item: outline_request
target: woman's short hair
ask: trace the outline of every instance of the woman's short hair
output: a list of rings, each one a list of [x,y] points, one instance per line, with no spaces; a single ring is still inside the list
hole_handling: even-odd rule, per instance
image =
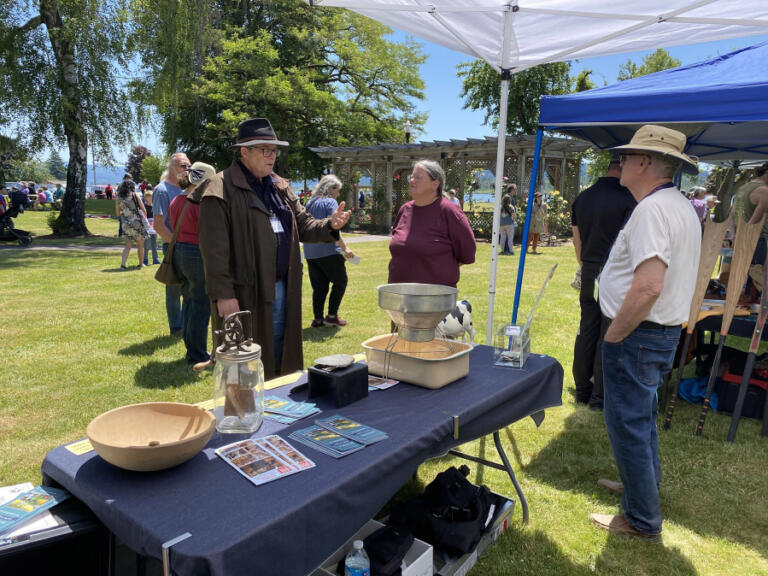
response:
[[[414,169],[418,167],[427,173],[432,181],[438,181],[439,184],[436,192],[439,197],[442,193],[445,181],[445,174],[443,169],[438,162],[424,159],[414,163],[413,168]]]
[[[329,175],[323,176],[313,189],[312,194],[312,198],[331,197],[331,190],[336,188],[341,189],[342,183],[338,177],[330,173]]]

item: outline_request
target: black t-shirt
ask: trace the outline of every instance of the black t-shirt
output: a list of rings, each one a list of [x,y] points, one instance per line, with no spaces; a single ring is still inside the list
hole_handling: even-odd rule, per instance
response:
[[[572,205],[571,216],[571,223],[578,228],[582,244],[581,255],[582,262],[604,264],[608,257],[611,248],[620,230],[629,218],[637,203],[628,189],[620,185],[618,177],[601,177],[591,186],[580,193]]]

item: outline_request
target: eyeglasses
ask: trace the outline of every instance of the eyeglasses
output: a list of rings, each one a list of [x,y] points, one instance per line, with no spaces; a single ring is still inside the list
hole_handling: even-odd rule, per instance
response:
[[[267,157],[275,156],[276,158],[280,156],[280,152],[278,149],[274,148],[258,147],[253,149],[260,151],[263,156],[269,158]]]
[[[188,171],[190,167],[190,164],[186,163],[179,163],[178,165],[177,163],[177,168],[182,171]]]
[[[415,175],[416,174],[411,174],[406,178],[410,181],[414,181],[418,182],[424,180],[424,177]],[[431,182],[433,180],[427,176],[427,180],[428,178]]]
[[[627,157],[634,156],[643,156],[649,159],[650,161],[650,155],[645,153],[631,152],[627,152],[625,153],[621,153],[619,156],[620,164],[626,163],[625,162],[627,158]]]

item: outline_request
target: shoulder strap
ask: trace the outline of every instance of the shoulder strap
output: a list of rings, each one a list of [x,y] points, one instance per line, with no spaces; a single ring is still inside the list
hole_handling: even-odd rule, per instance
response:
[[[177,219],[174,223],[174,228],[172,237],[171,241],[168,245],[174,245],[180,228],[178,225],[182,219],[185,212],[189,204],[188,198],[185,195],[185,202],[181,212]]]

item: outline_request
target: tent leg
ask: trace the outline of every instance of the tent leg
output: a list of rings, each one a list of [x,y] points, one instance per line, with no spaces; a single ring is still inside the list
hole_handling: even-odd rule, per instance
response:
[[[498,256],[498,245],[500,222],[500,215],[506,143],[506,131],[509,84],[511,76],[510,70],[502,70],[501,94],[496,163],[494,209],[491,245],[490,266],[488,311],[486,333],[486,344],[490,346],[493,344],[494,332],[493,320]]]
[[[520,254],[516,285],[514,299],[514,305],[511,323],[515,324],[517,320],[521,290],[527,250],[528,239],[532,210],[534,195],[536,189],[543,134],[543,129],[539,128],[537,132],[535,148],[535,152],[529,188],[525,219],[520,250]]]

